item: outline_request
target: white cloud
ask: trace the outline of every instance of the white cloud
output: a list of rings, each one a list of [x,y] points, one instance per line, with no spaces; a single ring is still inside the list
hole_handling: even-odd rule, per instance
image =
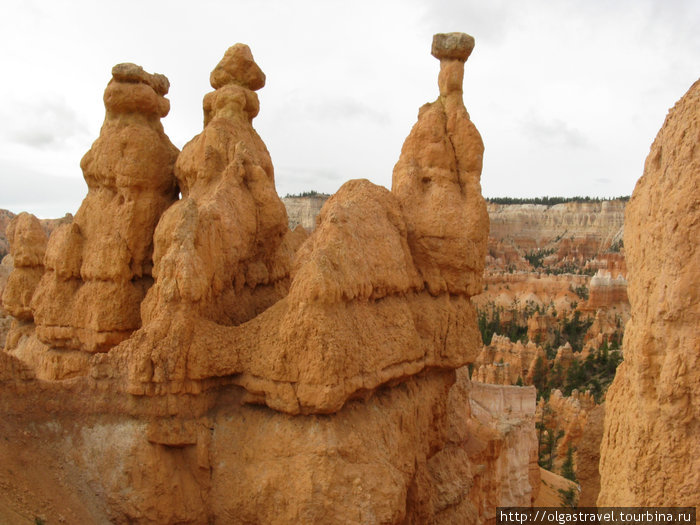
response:
[[[41,218],[53,218],[60,217],[68,213],[75,213],[87,192],[87,186],[83,179],[75,177],[57,177],[34,171],[23,166],[0,160],[0,180],[2,180],[2,190],[0,194],[0,209],[8,209],[16,213],[27,210]]]
[[[74,138],[88,137],[88,126],[82,122],[79,114],[63,99],[55,97],[28,102],[24,101],[16,101],[3,107],[0,119],[3,123],[0,129],[0,138],[35,148],[56,147],[61,147]]]
[[[5,71],[12,72],[12,80],[0,83],[0,159],[42,176],[69,175],[80,183],[78,162],[98,133],[104,114],[101,97],[112,65],[129,60],[171,78],[171,113],[163,122],[166,131],[179,148],[202,129],[201,97],[209,90],[208,75],[229,44],[247,42],[269,81],[259,93],[262,109],[254,124],[269,147],[276,168],[279,194],[308,190],[335,191],[346,179],[364,177],[389,187],[392,169],[421,105],[436,98],[437,61],[429,55],[432,33],[465,30],[478,39],[465,75],[465,104],[484,139],[486,150],[482,185],[486,195],[629,194],[640,174],[647,151],[668,110],[698,76],[700,2],[689,0],[623,0],[619,2],[563,0],[506,1],[448,0],[289,2],[200,2],[195,8],[185,0],[107,3],[84,0],[33,3],[7,0],[0,23],[0,43]],[[0,186],[7,186],[10,172],[0,171]],[[5,198],[3,206],[18,209]]]

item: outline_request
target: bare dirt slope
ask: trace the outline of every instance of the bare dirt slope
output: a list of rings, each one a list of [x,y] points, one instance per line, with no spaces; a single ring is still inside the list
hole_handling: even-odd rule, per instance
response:
[[[110,521],[90,490],[81,486],[80,477],[74,470],[72,465],[61,462],[52,441],[38,438],[52,428],[52,423],[44,424],[46,428],[40,429],[31,424],[24,424],[10,418],[0,418],[0,492],[0,522],[4,525],[18,525],[42,523],[48,524],[106,524]],[[67,435],[62,439],[71,439]]]

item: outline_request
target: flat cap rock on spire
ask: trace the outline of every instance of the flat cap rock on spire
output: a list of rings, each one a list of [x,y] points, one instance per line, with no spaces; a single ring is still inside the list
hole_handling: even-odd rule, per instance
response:
[[[470,55],[475,45],[475,41],[473,37],[465,33],[457,32],[445,33],[434,34],[433,39],[431,53],[435,58],[441,59],[454,59],[462,61],[466,61]]]
[[[170,86],[169,81],[165,75],[156,73],[152,74],[146,72],[141,66],[131,63],[121,63],[116,65],[112,69],[112,75],[115,80],[119,82],[134,83],[142,83],[151,87],[158,95],[163,96],[167,94]]]

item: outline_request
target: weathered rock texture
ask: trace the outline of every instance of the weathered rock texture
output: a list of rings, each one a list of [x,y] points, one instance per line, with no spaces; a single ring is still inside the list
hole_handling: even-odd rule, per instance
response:
[[[47,242],[47,238],[38,219],[33,215],[23,212],[14,218],[8,225],[6,234],[11,246],[11,254],[14,268],[8,277],[2,295],[2,306],[11,315],[21,321],[33,321],[33,314],[30,303],[44,271],[43,265]]]
[[[9,245],[9,241],[6,235],[6,231],[11,221],[17,217],[17,214],[7,210],[0,209],[0,260],[10,252]],[[39,219],[40,224],[47,236],[48,236],[59,226],[63,224],[72,222],[73,218],[72,214],[68,213],[65,216],[57,219]]]
[[[104,351],[125,339],[140,326],[139,306],[152,281],[153,232],[161,214],[178,196],[172,167],[178,152],[164,133],[160,120],[169,112],[169,101],[164,97],[170,85],[163,75],[150,75],[134,64],[121,64],[114,67],[104,97],[106,116],[99,137],[80,162],[89,191],[72,223],[62,225],[51,235],[46,252],[46,271],[36,291],[32,305],[39,338],[48,345],[91,352]]]
[[[155,285],[146,299],[142,312],[146,324],[158,316],[170,317],[175,309],[186,305],[189,312],[221,324],[237,325],[249,320],[283,296],[287,291],[291,253],[283,241],[288,230],[285,209],[275,191],[273,167],[268,151],[251,124],[260,109],[255,91],[265,85],[265,76],[255,63],[247,46],[238,44],[229,49],[211,75],[211,85],[216,89],[204,97],[204,130],[185,146],[177,161],[175,172],[183,197],[163,216],[155,236],[154,267]]]
[[[144,326],[119,353],[129,371],[129,391],[136,393],[200,390],[208,379],[229,377],[248,392],[247,400],[293,414],[336,412],[352,397],[431,368],[456,368],[474,360],[479,337],[469,297],[480,290],[488,220],[479,184],[483,145],[463,106],[460,89],[451,87],[434,103],[423,107],[396,166],[392,193],[365,180],[349,181],[327,202],[319,216],[315,233],[300,249],[291,268],[292,247],[284,207],[275,192],[270,156],[249,122],[258,113],[257,98],[244,82],[255,62],[234,59],[250,53],[247,46],[233,47],[217,68],[229,69],[229,82],[205,97],[205,130],[184,148],[175,169],[184,197],[164,215],[155,234],[154,273],[156,280],[142,307]],[[447,59],[453,71],[440,85],[462,79],[452,59]],[[423,184],[427,172],[436,176],[432,184]],[[422,147],[420,140],[429,140],[430,147]]]
[[[464,106],[462,99],[463,61],[470,55],[474,40],[455,40],[445,37],[434,41],[432,53],[440,62],[439,86],[441,95],[435,103],[424,105],[419,112],[418,121],[404,143],[400,158],[394,169],[392,181],[392,191],[398,198],[406,221],[408,242],[418,270],[427,289],[434,295],[445,293],[473,296],[481,290],[486,246],[489,221],[485,203],[480,192],[480,179],[483,157],[483,143]],[[446,51],[453,43],[458,51]]]
[[[627,326],[624,339],[624,359],[608,392],[604,435],[601,447],[601,492],[597,502],[601,505],[658,506],[697,506],[700,501],[700,341],[698,331],[700,324],[700,252],[698,245],[700,229],[700,82],[696,82],[671,110],[654,142],[626,212],[625,231],[630,299],[632,316]]]
[[[540,398],[537,409],[537,420],[543,423],[550,433],[558,434],[561,432],[562,437],[557,443],[552,469],[558,472],[570,446],[575,452],[587,426],[588,414],[597,407],[592,395],[588,392],[579,393],[575,389],[570,396],[565,396],[556,388],[547,400]],[[598,432],[602,431],[599,427]]]
[[[470,392],[470,404],[472,415],[470,422],[469,442],[472,462],[478,465],[485,464],[487,469],[495,473],[494,479],[500,480],[494,499],[484,505],[483,510],[487,518],[494,518],[496,514],[491,512],[494,506],[530,506],[537,496],[540,479],[539,468],[537,462],[537,437],[534,430],[536,391],[534,387],[499,386],[474,382]],[[493,459],[487,462],[478,457],[481,453]],[[484,475],[483,479],[488,481],[489,475]]]
[[[31,302],[41,342],[28,324],[22,342],[0,356],[1,455],[19,428],[31,427],[38,440],[49,440],[51,455],[72,466],[70,480],[83,505],[63,515],[85,523],[84,512],[96,522],[135,523],[483,523],[492,521],[497,505],[529,505],[538,490],[533,388],[472,386],[465,365],[475,360],[481,342],[470,297],[480,291],[489,222],[479,184],[483,146],[461,99],[462,72],[474,40],[463,34],[436,35],[433,52],[441,61],[440,98],[422,109],[395,168],[392,192],[362,179],[350,181],[325,203],[312,236],[288,229],[285,209],[275,191],[271,157],[251,124],[259,109],[256,92],[266,80],[245,44],[231,47],[209,77],[214,91],[204,97],[204,130],[185,146],[172,168],[175,154],[157,120],[167,112],[165,77],[148,75],[134,65],[116,66],[106,93],[107,118],[100,137],[82,163],[91,190],[73,223],[54,232],[47,246],[47,269]],[[22,479],[15,492],[30,493],[35,485]],[[183,198],[170,206],[177,186]]]

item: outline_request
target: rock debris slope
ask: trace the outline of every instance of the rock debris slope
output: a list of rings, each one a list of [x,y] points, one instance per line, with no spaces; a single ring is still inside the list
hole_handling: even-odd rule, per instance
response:
[[[272,160],[251,122],[260,109],[256,93],[266,82],[247,45],[231,46],[209,77],[214,91],[204,97],[204,129],[177,154],[157,120],[167,113],[167,80],[132,65],[116,66],[105,94],[107,117],[100,137],[82,162],[90,191],[73,222],[58,229],[48,242],[45,271],[29,305],[37,325],[28,324],[19,343],[0,359],[0,405],[7,415],[0,428],[8,437],[29,421],[59,461],[73,465],[69,490],[85,495],[86,508],[99,523],[106,514],[114,523],[492,523],[497,505],[527,505],[536,497],[535,390],[495,386],[473,389],[465,365],[475,361],[481,342],[470,297],[481,289],[489,221],[479,182],[484,146],[462,103],[463,66],[474,45],[471,36],[457,33],[435,36],[432,53],[440,60],[439,99],[423,107],[397,162],[391,191],[364,180],[350,180],[323,206],[313,235],[289,230],[285,208],[275,191]]]
[[[696,82],[670,111],[652,146],[646,161],[643,175],[638,182],[626,211],[625,226],[631,317],[624,336],[624,359],[609,390],[601,452],[601,491],[597,502],[602,505],[657,506],[697,506],[700,501],[700,341],[698,334],[700,323],[700,252],[698,245],[700,228],[700,82]]]

